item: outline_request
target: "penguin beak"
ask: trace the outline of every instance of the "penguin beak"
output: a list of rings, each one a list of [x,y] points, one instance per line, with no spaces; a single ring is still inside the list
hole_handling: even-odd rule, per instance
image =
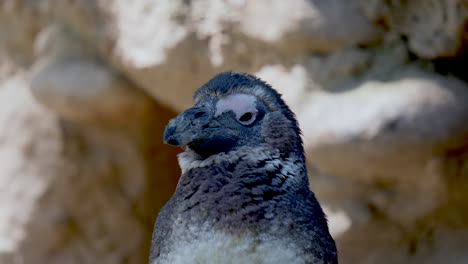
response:
[[[164,142],[171,145],[184,147],[188,147],[197,153],[203,159],[215,154],[222,152],[226,152],[232,149],[236,144],[238,137],[238,131],[236,131],[222,127],[214,117],[206,108],[194,107],[183,112],[169,122],[164,133]]]
[[[183,112],[169,122],[164,132],[164,142],[171,145],[178,146],[186,146],[198,143],[209,137],[211,129],[208,129],[208,127],[213,118],[212,114],[204,108],[198,107],[193,107]]]

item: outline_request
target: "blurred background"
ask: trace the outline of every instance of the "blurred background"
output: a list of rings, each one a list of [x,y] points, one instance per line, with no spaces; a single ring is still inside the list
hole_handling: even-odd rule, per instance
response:
[[[255,74],[273,85],[296,113],[304,134],[312,189],[328,214],[331,231],[338,244],[341,263],[424,263],[428,264],[468,263],[468,2],[463,0],[110,0],[0,0],[0,264],[146,263],[153,224],[159,208],[170,198],[180,174],[175,155],[182,150],[162,145],[162,132],[168,120],[190,105],[194,91],[219,71],[233,70]]]

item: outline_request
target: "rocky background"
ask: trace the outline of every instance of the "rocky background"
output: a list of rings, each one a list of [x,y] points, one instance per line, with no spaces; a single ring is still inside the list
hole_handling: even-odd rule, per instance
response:
[[[146,263],[152,226],[158,210],[171,195],[180,173],[175,156],[179,150],[162,145],[162,132],[167,121],[190,104],[193,91],[219,71],[234,70],[257,74],[280,91],[297,115],[304,134],[310,169],[311,185],[328,214],[332,232],[338,243],[341,263],[424,263],[428,264],[468,263],[468,2],[463,0],[202,0],[0,0],[0,264]]]

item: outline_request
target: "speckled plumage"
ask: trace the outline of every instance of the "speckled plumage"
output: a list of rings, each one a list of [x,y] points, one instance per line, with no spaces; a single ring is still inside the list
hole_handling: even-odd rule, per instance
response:
[[[241,73],[227,72],[216,76],[195,93],[195,107],[184,112],[169,123],[165,133],[165,140],[171,144],[185,146],[185,151],[178,156],[183,173],[173,197],[160,211],[154,231],[150,259],[150,264],[204,263],[208,264],[249,263],[283,263],[302,264],[337,263],[336,245],[329,233],[324,214],[309,186],[300,132],[294,116],[276,91],[262,81],[253,76]],[[216,106],[234,105],[220,103],[236,94],[254,95],[256,111],[243,118],[253,117],[244,123],[241,117],[244,110],[228,109],[218,116]]]

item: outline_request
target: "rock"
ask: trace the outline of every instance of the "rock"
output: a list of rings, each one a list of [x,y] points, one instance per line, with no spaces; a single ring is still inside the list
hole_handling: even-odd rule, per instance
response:
[[[359,177],[391,177],[390,175],[406,174],[402,170],[410,172],[414,169],[423,169],[429,160],[443,152],[466,144],[462,137],[468,130],[467,122],[468,108],[464,103],[468,98],[468,90],[465,84],[453,78],[448,78],[435,74],[408,68],[393,76],[393,81],[382,82],[369,80],[348,88],[348,90],[334,93],[321,91],[312,92],[307,108],[299,115],[299,121],[302,127],[307,148],[314,157],[314,165],[327,172],[337,175],[355,175]]]
[[[13,75],[16,69],[26,67],[34,61],[33,51],[34,41],[36,36],[35,32],[39,31],[42,25],[41,21],[37,19],[36,10],[33,8],[37,2],[15,1],[0,1],[0,24],[2,25],[2,29],[0,32],[0,56],[1,62],[0,73],[0,77],[2,80],[8,78]]]
[[[255,75],[264,80],[267,80],[269,84],[282,94],[282,97],[291,107],[294,112],[299,112],[304,103],[308,99],[303,96],[305,94],[308,87],[309,83],[308,75],[305,68],[301,65],[295,65],[288,69],[280,65],[266,65],[258,72]]]
[[[312,84],[309,84],[309,90],[315,89],[319,89],[333,91],[338,91],[349,85],[350,82],[355,82],[356,77],[369,70],[374,59],[371,52],[356,48],[347,48],[328,55],[319,55],[311,56],[305,61],[304,65],[307,71]]]
[[[468,6],[464,0],[454,0],[450,1],[442,0],[391,1],[375,0],[373,1],[362,1],[365,14],[370,18],[385,24],[393,32],[402,36],[407,39],[410,50],[418,56],[422,58],[431,59],[442,57],[456,56],[462,50],[463,44],[466,40],[463,34],[466,30],[465,26],[468,13]]]
[[[466,145],[468,108],[464,102],[468,99],[468,90],[465,84],[454,79],[408,68],[393,76],[393,80],[383,83],[376,81],[366,81],[347,90],[335,93],[316,91],[311,94],[308,106],[299,116],[299,121],[302,126],[307,152],[311,155],[310,163],[323,172],[359,182],[366,186],[363,191],[367,193],[365,201],[385,212],[387,216],[401,223],[407,223],[432,211],[444,201],[445,193],[444,180],[437,161],[443,153]]]
[[[251,72],[259,71],[264,64],[292,63],[304,53],[319,51],[333,51],[347,45],[373,43],[381,37],[380,30],[366,20],[358,5],[345,1],[313,1],[295,0],[287,5],[287,10],[282,1],[228,1],[224,2],[205,0],[186,2],[179,0],[154,3],[150,1],[139,1],[132,3],[118,0],[110,4],[99,1],[92,7],[81,1],[76,4],[82,8],[74,9],[63,3],[39,5],[26,4],[15,7],[31,10],[40,14],[57,16],[69,21],[73,28],[87,40],[94,40],[93,46],[110,59],[110,63],[134,82],[169,106],[180,110],[191,104],[191,97],[194,90],[219,71],[235,69]],[[349,22],[337,29],[335,25],[340,23],[343,15],[349,17]],[[95,14],[108,14],[107,20],[100,20]],[[271,10],[254,15],[250,15],[259,10]],[[89,26],[90,21],[100,26]],[[265,31],[265,24],[270,29]],[[25,29],[17,28],[20,32]]]
[[[0,132],[0,208],[2,216],[0,222],[0,263],[13,263],[11,254],[18,249],[21,242],[29,238],[29,234],[24,228],[35,214],[37,202],[46,191],[50,181],[50,171],[63,167],[61,164],[60,151],[63,146],[60,140],[61,133],[53,114],[46,111],[38,105],[33,103],[27,89],[27,84],[21,76],[16,76],[2,83],[0,87],[0,120],[2,128]]]
[[[150,100],[146,95],[112,70],[92,57],[91,52],[85,48],[86,44],[65,28],[58,26],[52,26],[45,29],[38,38],[37,49],[38,61],[33,65],[30,76],[31,90],[39,101],[67,119],[82,122],[91,122],[103,124],[128,122],[127,115],[134,116],[142,115],[148,107]]]
[[[59,119],[56,115],[37,103],[31,95],[24,77],[20,75],[5,82],[0,86],[0,119],[1,123],[0,136],[0,212],[2,216],[0,223],[0,263],[126,263],[143,263],[146,259],[152,227],[157,208],[161,207],[171,195],[179,174],[174,158],[176,151],[163,147],[161,141],[164,123],[175,114],[151,103],[146,116],[132,116],[128,126],[108,127],[94,126],[90,123],[75,123]]]
[[[380,36],[378,27],[370,23],[361,12],[361,9],[358,3],[351,1],[337,1],[315,0],[309,1],[301,0],[297,0],[285,2],[280,0],[271,1],[261,0],[254,1],[245,1],[245,10],[241,15],[240,24],[241,30],[254,39],[260,39],[266,42],[270,42],[276,45],[283,45],[285,49],[293,49],[297,46],[303,46],[302,49],[312,51],[335,51],[348,45],[363,44],[368,44],[377,41]],[[344,16],[346,19],[347,23],[341,23]]]
[[[114,18],[117,29],[116,48],[117,67],[151,94],[177,109],[183,109],[192,103],[189,99],[194,91],[217,72],[229,69],[240,69],[251,72],[258,71],[265,64],[283,63],[289,57],[293,59],[301,54],[316,51],[332,51],[351,44],[375,42],[380,36],[378,28],[366,21],[356,5],[346,1],[312,1],[296,0],[286,3],[282,1],[228,1],[224,2],[204,0],[185,3],[181,1],[162,1],[157,4],[145,1],[130,4],[126,1],[117,1],[114,6],[116,15]],[[350,20],[338,30],[336,26],[344,15]],[[169,86],[175,89],[164,89]]]

